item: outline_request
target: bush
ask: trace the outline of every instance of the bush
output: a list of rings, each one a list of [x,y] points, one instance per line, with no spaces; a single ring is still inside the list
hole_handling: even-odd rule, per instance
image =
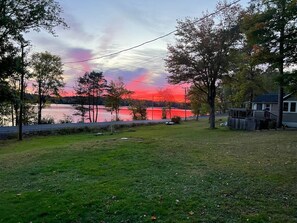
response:
[[[175,123],[176,124],[180,124],[181,120],[181,117],[179,116],[175,116],[171,118],[171,121]]]
[[[66,123],[73,123],[73,120],[71,116],[67,115],[64,114],[63,119],[59,120],[59,123],[63,124]]]
[[[50,116],[47,116],[41,119],[41,124],[55,124],[54,118]]]

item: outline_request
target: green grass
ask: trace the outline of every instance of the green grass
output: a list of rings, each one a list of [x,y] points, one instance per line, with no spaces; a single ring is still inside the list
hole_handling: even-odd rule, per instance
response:
[[[69,135],[28,138],[21,142],[8,140],[0,142],[0,222],[152,222],[152,216],[156,217],[156,222],[297,222],[297,131],[257,131],[253,132],[231,131],[224,128],[209,130],[205,121],[198,122],[184,122],[180,125],[171,126],[161,125],[137,127],[132,132],[125,129],[114,135],[95,136],[90,133],[85,133]]]

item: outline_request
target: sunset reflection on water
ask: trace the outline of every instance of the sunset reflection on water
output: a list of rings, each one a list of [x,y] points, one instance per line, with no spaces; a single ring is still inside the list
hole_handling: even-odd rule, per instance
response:
[[[81,117],[73,115],[76,111],[73,107],[72,105],[62,104],[52,104],[42,110],[42,116],[45,117],[52,117],[55,121],[57,123],[61,120],[65,119],[66,116],[70,116],[75,124],[75,122],[77,122],[81,121]],[[99,106],[99,113],[98,120],[99,122],[110,121],[115,120],[115,113],[111,114],[111,112],[106,110],[107,109],[103,106]],[[150,106],[148,109],[147,107],[147,119],[150,120],[157,120],[161,119],[162,115],[162,108],[158,107],[154,107],[153,110]],[[119,116],[120,120],[127,121],[133,120],[132,119],[131,111],[127,109],[129,108],[127,107],[121,107]],[[172,108],[171,111],[171,117],[175,116],[179,116],[184,119],[185,115],[185,110],[181,109]],[[192,112],[190,110],[186,110],[186,117],[192,116],[193,116]],[[88,118],[85,118],[85,122],[89,122]],[[170,118],[170,116],[167,112],[167,118]]]

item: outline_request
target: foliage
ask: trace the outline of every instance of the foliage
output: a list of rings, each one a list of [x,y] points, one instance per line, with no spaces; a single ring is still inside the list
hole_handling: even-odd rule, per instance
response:
[[[225,99],[229,102],[232,107],[244,107],[251,108],[252,103],[255,97],[262,94],[274,92],[277,92],[277,78],[278,74],[272,69],[267,69],[265,72],[261,69],[257,69],[253,70],[248,68],[249,67],[242,66],[238,72],[233,74],[231,78],[229,77],[224,78],[224,85],[223,90],[227,91],[224,95]]]
[[[35,110],[35,106],[28,101],[27,100],[26,98],[24,105],[23,106],[23,118],[22,116],[23,121],[23,125],[29,125],[36,124],[36,115],[37,115]],[[19,114],[15,113],[17,117],[17,115]]]
[[[22,42],[27,42],[24,38],[24,34],[32,30],[36,31],[45,30],[55,35],[54,28],[58,26],[68,27],[61,16],[62,10],[59,4],[53,0],[20,0],[16,1],[12,0],[4,0],[0,2],[0,68],[1,66],[0,75],[0,84],[1,86],[0,91],[5,88],[9,87],[5,79],[11,75],[17,69],[15,64],[18,51],[20,51],[18,45]],[[0,98],[0,102],[3,95],[1,91]]]
[[[50,116],[45,116],[47,117],[42,117],[41,122],[38,124],[55,124],[54,118]]]
[[[207,102],[206,95],[198,88],[194,85],[192,85],[189,90],[188,93],[187,97],[189,98],[191,106],[191,110],[194,115],[196,116],[196,120],[198,120],[199,115],[204,114],[206,114],[209,110],[207,106],[204,105],[208,103]],[[202,108],[207,108],[207,110],[206,110]]]
[[[284,82],[287,87],[287,91],[290,92],[297,92],[297,71],[295,70],[296,71],[286,72],[283,82],[284,80]]]
[[[176,124],[180,124],[181,120],[181,117],[179,116],[173,116],[171,119],[171,121],[175,123]]]
[[[21,143],[14,140],[0,141],[0,167],[1,171],[0,192],[0,222],[147,222],[151,222],[152,215],[160,222],[295,222],[297,205],[296,188],[296,143],[291,139],[296,139],[296,131],[277,131],[245,132],[230,131],[225,128],[209,131],[207,120],[202,119],[198,126],[195,122],[186,122],[181,125],[166,126],[162,125],[131,128],[137,131],[123,131],[115,135],[105,135],[97,137],[89,133],[71,135],[39,137],[32,138]]]
[[[76,105],[74,105],[74,107],[77,111],[78,112],[74,114],[76,115],[80,115],[82,119],[83,123],[87,112],[88,116],[89,122],[96,122],[98,121],[99,109],[99,105],[100,97],[102,97],[103,93],[106,89],[107,85],[107,81],[105,80],[102,72],[99,72],[93,71],[91,72],[86,72],[83,76],[78,78],[77,80],[77,84],[75,88],[75,93],[77,97]]]
[[[125,85],[121,77],[116,81],[111,81],[107,88],[106,93],[106,98],[105,105],[110,112],[111,110],[111,113],[115,112],[116,117],[116,121],[120,120],[119,119],[120,104],[124,97],[127,97],[133,93],[133,92],[126,89]]]
[[[62,63],[60,56],[53,55],[48,52],[44,52],[42,53],[36,53],[32,55],[31,64],[33,71],[33,77],[36,82],[32,85],[36,88],[35,93],[38,94],[38,124],[41,124],[42,112],[48,97],[53,95],[58,96],[60,91],[64,86],[62,74],[63,74]]]
[[[66,123],[73,123],[73,120],[71,116],[69,115],[65,115],[64,113],[63,118],[64,119],[59,120],[59,123],[63,124]]]
[[[12,110],[11,105],[10,103],[6,103],[2,102],[4,103],[0,103],[0,126],[4,126],[9,125],[7,124],[11,122],[11,116]]]
[[[1,66],[0,73],[0,102],[10,101],[10,95],[11,91],[9,82],[7,79],[12,76],[13,76],[20,71],[19,68],[20,68],[19,63],[19,58],[17,55],[17,51],[18,49],[11,44],[7,43],[2,43],[2,45],[0,41],[0,68]]]
[[[147,120],[147,107],[144,101],[136,100],[131,100],[130,103],[129,109],[131,112],[133,121],[134,120]]]
[[[284,85],[285,76],[284,69],[295,65],[297,61],[297,50],[296,46],[297,38],[296,26],[297,22],[297,13],[296,0],[276,0],[264,1],[254,0],[244,18],[243,23],[243,28],[245,31],[249,44],[253,46],[253,51],[254,57],[256,57],[259,63],[268,63],[279,72],[279,98],[278,105],[279,109],[278,114],[278,127],[282,126]]]
[[[59,17],[62,12],[62,9],[58,3],[53,0],[21,0],[17,1],[11,0],[5,0],[0,3],[1,7],[0,14],[1,21],[1,25],[0,30],[1,30],[0,39],[16,39],[21,37],[25,33],[31,31],[29,30],[39,31],[42,29],[47,31],[55,35],[54,28],[57,26],[62,25],[63,27],[67,27],[66,23],[65,23],[63,18]]]
[[[240,9],[238,5],[227,7],[224,5],[218,5],[218,8],[221,8],[221,13],[217,16],[210,16],[202,20],[196,19],[191,20],[187,19],[178,22],[177,30],[176,34],[177,38],[177,42],[175,46],[170,45],[168,48],[168,55],[166,61],[165,59],[167,69],[170,74],[168,78],[169,82],[173,84],[188,83],[195,85],[198,88],[206,95],[207,101],[210,107],[210,116],[211,118],[210,127],[215,129],[215,104],[217,85],[225,74],[227,73],[230,62],[230,55],[232,55],[232,49],[235,50],[236,46],[235,46],[240,36],[238,22]]]

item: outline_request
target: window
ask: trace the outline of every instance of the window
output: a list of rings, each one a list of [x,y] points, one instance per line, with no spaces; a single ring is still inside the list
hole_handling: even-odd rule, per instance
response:
[[[257,103],[257,107],[256,110],[262,110],[262,104],[261,103]]]
[[[270,104],[265,104],[265,110],[270,111]]]
[[[296,102],[291,102],[290,111],[291,112],[296,112]]]
[[[284,112],[288,112],[289,110],[289,103],[288,102],[284,102],[283,106],[283,110]]]

